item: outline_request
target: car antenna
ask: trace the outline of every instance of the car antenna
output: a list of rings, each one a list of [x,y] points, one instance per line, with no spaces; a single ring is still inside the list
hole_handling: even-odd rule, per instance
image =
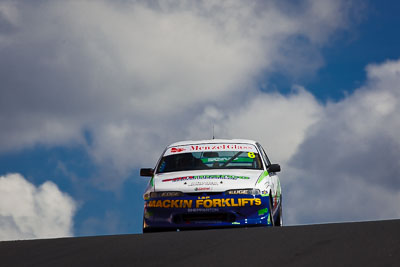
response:
[[[214,140],[215,139],[214,130],[214,123],[213,126],[213,132],[212,139]]]

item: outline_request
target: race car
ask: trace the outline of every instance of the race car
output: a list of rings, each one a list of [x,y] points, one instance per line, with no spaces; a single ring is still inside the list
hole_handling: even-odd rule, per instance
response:
[[[189,141],[173,143],[166,148],[154,168],[144,168],[140,169],[140,175],[151,177],[144,194],[143,233],[165,231],[171,231],[193,229],[259,226],[282,226],[282,195],[279,177],[276,173],[281,170],[280,165],[271,163],[261,145],[255,141],[238,139],[229,140],[225,139],[211,139],[213,140]]]

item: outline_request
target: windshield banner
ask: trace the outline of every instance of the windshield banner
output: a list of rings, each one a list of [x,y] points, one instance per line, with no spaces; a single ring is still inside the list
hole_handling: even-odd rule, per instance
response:
[[[257,153],[256,147],[250,144],[199,144],[197,145],[192,145],[180,146],[172,147],[168,148],[164,155],[165,156],[176,154],[185,153],[199,152],[224,151],[234,151],[253,152]]]

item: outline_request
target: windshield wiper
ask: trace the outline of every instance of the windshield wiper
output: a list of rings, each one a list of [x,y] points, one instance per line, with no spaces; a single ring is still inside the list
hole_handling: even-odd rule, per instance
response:
[[[238,156],[243,152],[241,151],[237,153],[222,165],[221,167],[224,167],[230,163],[238,157]]]

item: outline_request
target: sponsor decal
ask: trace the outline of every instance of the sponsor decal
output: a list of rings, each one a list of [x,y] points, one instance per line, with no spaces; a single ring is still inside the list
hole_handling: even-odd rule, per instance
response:
[[[221,157],[219,158],[206,158],[202,159],[203,161],[208,162],[213,162],[226,161],[230,159],[227,157]]]
[[[217,212],[220,210],[217,208],[193,208],[194,209],[189,209],[186,211],[191,212]]]
[[[193,190],[198,191],[207,191],[213,189],[210,187],[197,187]]]
[[[148,202],[147,202],[145,206],[147,207],[154,208],[152,207],[163,208],[191,208],[193,205],[193,200],[173,200],[167,199],[165,200],[152,200]]]
[[[171,153],[177,153],[182,152],[187,150],[184,148],[178,148],[174,147],[170,149]]]
[[[209,144],[211,145],[194,145],[190,146],[192,152],[193,151],[206,151],[225,150],[235,150],[246,151],[250,150],[250,151],[254,150],[254,147],[250,145],[232,144],[221,144],[213,145]]]
[[[223,163],[229,160],[229,158],[223,157],[219,158],[201,158],[201,161],[204,163],[210,163],[219,162]],[[237,163],[252,163],[254,161],[253,158],[238,157],[239,158],[235,158],[232,162]],[[252,152],[250,152],[254,154],[254,158],[255,156],[256,155]]]
[[[219,183],[215,181],[194,181],[196,182],[191,182],[191,183],[187,185],[190,186],[215,186],[219,185]]]
[[[260,198],[226,198],[204,199],[201,198],[194,201],[192,200],[173,200],[169,199],[163,200],[151,200],[146,203],[146,207],[153,208],[186,208],[190,209],[195,208],[197,209],[202,208],[207,208],[232,207],[260,206],[262,202]]]
[[[238,179],[245,180],[250,179],[249,177],[243,176],[225,175],[202,175],[198,176],[187,176],[174,178],[161,180],[163,181],[161,182],[175,182],[193,180],[212,179],[219,179],[238,180]]]
[[[165,156],[172,154],[180,153],[193,152],[217,151],[241,151],[257,153],[256,147],[250,144],[200,144],[198,145],[189,145],[185,146],[173,147],[167,150],[165,154]],[[248,155],[253,157],[253,154]]]

